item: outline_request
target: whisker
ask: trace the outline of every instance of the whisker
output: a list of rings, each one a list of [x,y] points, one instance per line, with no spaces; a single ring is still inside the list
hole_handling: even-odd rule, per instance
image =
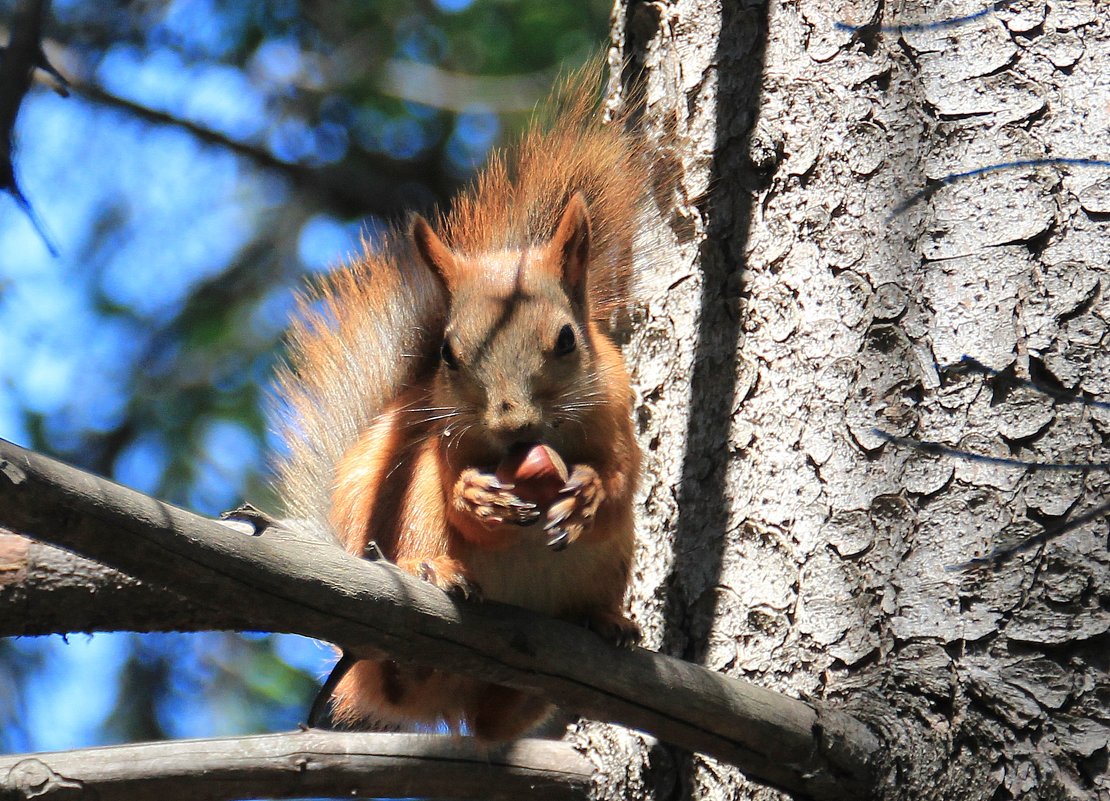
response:
[[[459,416],[460,412],[457,411],[446,414],[426,417],[415,421],[409,421],[409,424],[415,424],[425,422],[433,422],[441,420],[452,419]]]
[[[574,389],[568,389],[555,395],[553,400],[557,402],[572,401],[570,402],[585,401],[604,401],[608,394],[601,389],[591,389],[584,392],[582,387]]]
[[[475,423],[469,423],[452,435],[448,442],[447,448],[455,447],[457,450],[460,442],[467,433],[474,427]]]
[[[382,483],[384,483],[390,479],[393,475],[406,461],[409,455],[407,447],[402,449],[401,453],[398,456],[397,460],[384,477]]]
[[[600,401],[578,401],[576,402],[558,403],[553,405],[553,408],[557,409],[589,409],[596,408],[604,404]]]

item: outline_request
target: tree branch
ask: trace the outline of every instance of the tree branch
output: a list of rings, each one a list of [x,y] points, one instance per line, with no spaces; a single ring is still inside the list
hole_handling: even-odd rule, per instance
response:
[[[0,189],[9,193],[27,216],[52,254],[57,255],[57,250],[43,223],[21,189],[16,174],[14,160],[15,147],[14,130],[20,107],[32,84],[32,77],[36,68],[42,68],[56,74],[45,58],[42,48],[42,28],[49,4],[47,0],[24,0],[18,4],[13,17],[8,45],[0,53]]]
[[[639,649],[619,651],[581,628],[511,607],[490,603],[456,603],[435,588],[384,564],[357,559],[331,544],[273,528],[253,537],[0,440],[0,524],[61,546],[220,609],[236,609],[251,617],[253,629],[297,633],[340,644],[358,655],[385,652],[402,661],[442,668],[525,690],[595,718],[634,727],[691,750],[701,751],[735,765],[753,778],[814,799],[846,799],[866,796],[872,784],[872,761],[880,744],[862,723],[841,712],[787,697],[679,660]]]
[[[261,169],[272,171],[287,178],[297,190],[311,197],[320,206],[342,217],[351,218],[372,214],[388,219],[397,217],[410,210],[413,202],[412,185],[425,185],[440,204],[450,198],[459,187],[461,181],[447,173],[439,151],[431,152],[409,159],[395,159],[351,148],[356,155],[349,155],[340,163],[316,166],[283,161],[261,144],[242,141],[187,119],[142,104],[108,91],[90,78],[91,68],[77,52],[56,40],[47,41],[48,48],[71,72],[68,80],[59,74],[43,56],[40,26],[21,25],[18,16],[10,27],[13,42],[27,40],[32,48],[19,64],[27,63],[26,82],[9,86],[22,72],[13,69],[11,58],[0,62],[0,133],[11,131],[19,104],[31,86],[31,70],[36,67],[49,73],[56,80],[55,89],[66,96],[71,88],[88,102],[126,114],[149,124],[178,128],[204,144],[223,149],[251,162]],[[536,84],[542,74],[520,76],[514,86],[520,91],[531,89],[533,100],[542,94]],[[0,189],[4,189],[5,141],[10,145],[10,134],[7,140],[0,139]],[[38,15],[37,5],[46,6],[45,0],[25,0]],[[392,66],[386,84],[397,82],[396,67]],[[0,25],[0,35],[7,30]]]
[[[136,798],[156,798],[160,801],[228,801],[241,798],[378,797],[506,801],[524,797],[546,801],[587,800],[593,767],[567,743],[525,739],[493,752],[470,740],[423,735],[342,733],[316,730],[250,737],[163,742],[46,753],[0,756],[0,796],[25,799],[73,798],[78,793],[104,801],[131,801]]]
[[[224,609],[203,605],[172,591],[140,581],[130,576],[70,552],[8,532],[0,527],[0,637],[103,631],[163,632],[168,631],[249,630],[253,622],[238,609]]]
[[[447,175],[436,152],[420,158],[402,161],[384,157],[346,158],[341,164],[310,166],[280,160],[264,147],[234,139],[221,133],[163,111],[159,111],[111,93],[92,83],[73,78],[70,86],[88,101],[125,112],[150,124],[176,127],[190,134],[200,142],[227,150],[254,163],[258,167],[276,172],[290,180],[296,189],[313,197],[316,202],[343,217],[358,217],[372,214],[386,218],[396,217],[408,210],[411,201],[410,188],[412,183],[424,183],[437,198],[447,198],[456,190],[458,182]]]

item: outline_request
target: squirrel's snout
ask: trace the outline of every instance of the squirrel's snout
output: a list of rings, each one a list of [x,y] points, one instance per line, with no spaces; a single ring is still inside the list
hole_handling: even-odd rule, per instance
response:
[[[542,429],[542,416],[539,409],[534,404],[515,401],[511,399],[502,399],[490,404],[487,414],[487,429],[507,446],[523,442],[534,442],[539,440]]]

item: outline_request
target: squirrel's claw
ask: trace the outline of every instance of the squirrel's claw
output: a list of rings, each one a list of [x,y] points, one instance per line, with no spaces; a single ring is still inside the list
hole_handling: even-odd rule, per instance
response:
[[[587,619],[587,627],[594,631],[604,639],[617,647],[627,649],[638,644],[642,636],[639,626],[619,612],[596,612]]]
[[[530,525],[540,518],[540,511],[534,503],[524,501],[511,492],[514,485],[501,482],[493,474],[483,473],[474,468],[463,471],[455,487],[456,507],[474,516],[488,528],[496,528],[506,523],[525,526]]]
[[[578,469],[586,466],[579,466],[569,477],[566,483],[558,492],[565,495],[577,493],[590,484],[590,477],[586,474],[585,470]]]
[[[575,498],[568,498],[556,502],[548,509],[548,521],[545,526],[545,530],[549,530],[568,519],[575,510],[576,502]]]
[[[546,545],[556,551],[562,551],[581,534],[581,526],[573,525],[567,526],[563,525],[573,513],[575,508],[574,498],[566,498],[555,503],[548,509],[548,519],[544,527],[544,531],[550,533]]]
[[[512,519],[505,521],[524,527],[530,526],[539,520],[542,511],[533,507],[532,509],[522,511]]]
[[[403,570],[433,585],[454,597],[466,600],[481,600],[481,588],[469,575],[461,563],[447,555],[425,558],[411,557],[399,560],[397,566]]]
[[[598,507],[604,495],[604,490],[599,476],[595,469],[587,465],[575,465],[566,483],[560,490],[561,497],[548,507],[544,529],[551,534],[546,544],[554,550],[562,550],[575,541],[592,527]]]
[[[546,545],[555,551],[560,551],[565,549],[570,542],[570,533],[564,528],[552,528],[551,523],[544,527],[546,531],[550,531],[550,535]]]

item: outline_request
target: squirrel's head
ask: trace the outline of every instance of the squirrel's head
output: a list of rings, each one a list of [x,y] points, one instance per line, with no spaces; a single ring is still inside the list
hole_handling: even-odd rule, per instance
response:
[[[422,217],[415,217],[411,231],[416,253],[441,280],[450,300],[434,393],[434,405],[453,416],[444,428],[445,436],[466,436],[489,449],[491,459],[516,443],[559,440],[558,429],[587,413],[592,403],[601,403],[593,349],[587,286],[590,252],[590,221],[586,201],[580,193],[573,196],[563,210],[553,236],[545,242],[518,249],[472,254],[457,253],[445,244]]]

